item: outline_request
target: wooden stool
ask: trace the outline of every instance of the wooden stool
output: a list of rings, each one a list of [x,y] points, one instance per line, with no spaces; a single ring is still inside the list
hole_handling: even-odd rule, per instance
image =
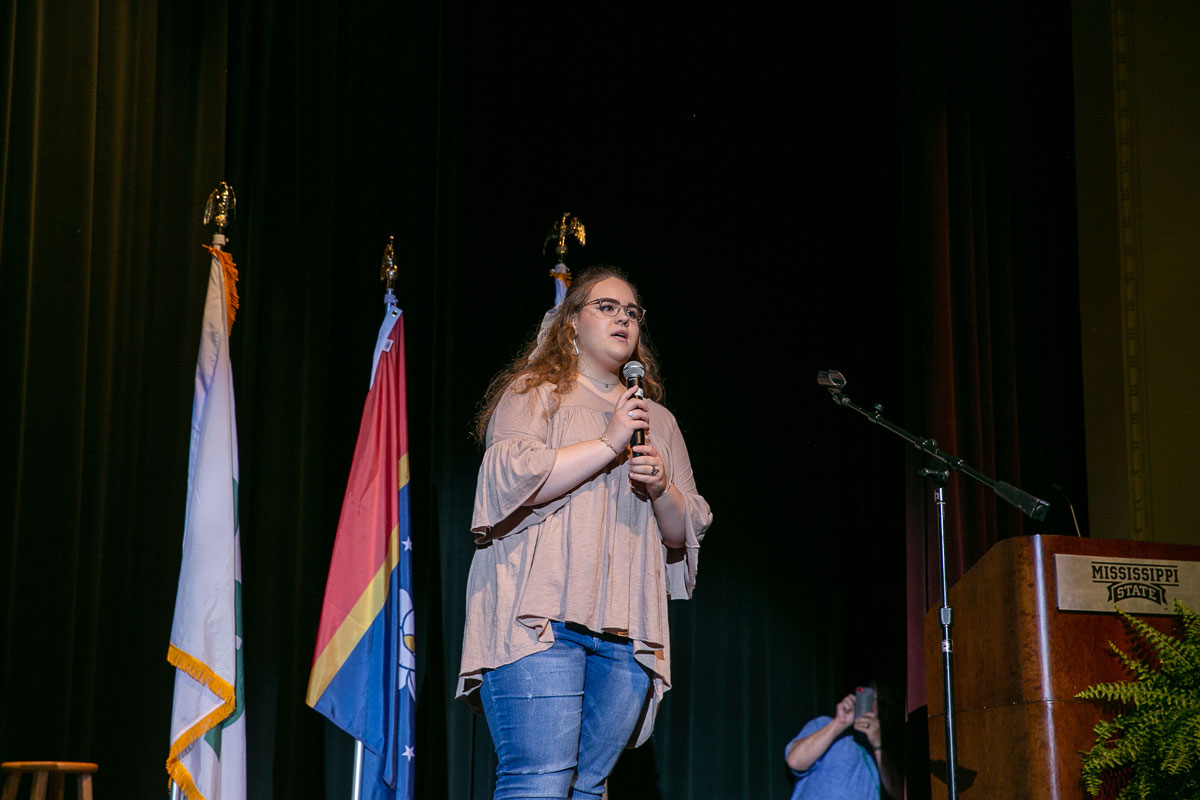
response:
[[[93,763],[59,762],[5,762],[0,765],[0,769],[8,774],[0,800],[16,800],[22,773],[33,773],[32,788],[29,800],[46,800],[47,785],[49,784],[52,800],[63,800],[66,774],[77,774],[78,792],[78,800],[93,800],[92,789],[92,774],[98,770],[98,765]]]

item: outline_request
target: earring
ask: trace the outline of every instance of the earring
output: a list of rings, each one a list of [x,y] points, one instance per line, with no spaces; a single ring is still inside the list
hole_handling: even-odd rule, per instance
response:
[[[578,356],[579,355],[579,351],[578,349],[576,340],[571,340],[571,341],[573,349],[574,355]]]

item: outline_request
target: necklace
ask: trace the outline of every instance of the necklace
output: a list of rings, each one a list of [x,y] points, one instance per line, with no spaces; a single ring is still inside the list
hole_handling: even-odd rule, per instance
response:
[[[606,382],[581,372],[577,373],[587,378],[599,387],[606,391],[617,385],[617,381],[610,382]]]

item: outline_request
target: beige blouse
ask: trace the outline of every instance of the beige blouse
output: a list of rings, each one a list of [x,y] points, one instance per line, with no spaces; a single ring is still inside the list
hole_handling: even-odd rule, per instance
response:
[[[699,544],[713,517],[708,505],[697,492],[685,444],[673,414],[649,399],[650,438],[663,460],[669,476],[686,501],[685,546],[668,551],[661,541],[651,502],[634,494],[629,477],[628,451],[570,492],[537,506],[522,507],[551,473],[558,448],[601,436],[613,412],[613,403],[578,385],[562,397],[558,410],[549,415],[552,387],[548,384],[524,394],[507,391],[489,422],[484,456],[478,475],[472,528],[477,546],[468,578],[465,628],[457,696],[475,704],[482,673],[550,647],[554,639],[549,621],[575,622],[594,631],[619,633],[633,639],[635,657],[653,676],[653,689],[635,741],[640,746],[650,735],[658,702],[671,683],[667,599],[690,597],[695,584]]]

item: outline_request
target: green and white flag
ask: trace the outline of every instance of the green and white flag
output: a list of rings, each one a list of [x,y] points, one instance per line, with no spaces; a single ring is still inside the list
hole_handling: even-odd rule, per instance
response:
[[[232,259],[218,247],[214,247],[197,364],[192,422],[182,560],[168,660],[176,669],[167,771],[190,800],[246,800],[246,749],[242,644],[242,607],[240,541],[238,521],[238,453],[229,335],[237,302],[235,286],[237,274]]]

